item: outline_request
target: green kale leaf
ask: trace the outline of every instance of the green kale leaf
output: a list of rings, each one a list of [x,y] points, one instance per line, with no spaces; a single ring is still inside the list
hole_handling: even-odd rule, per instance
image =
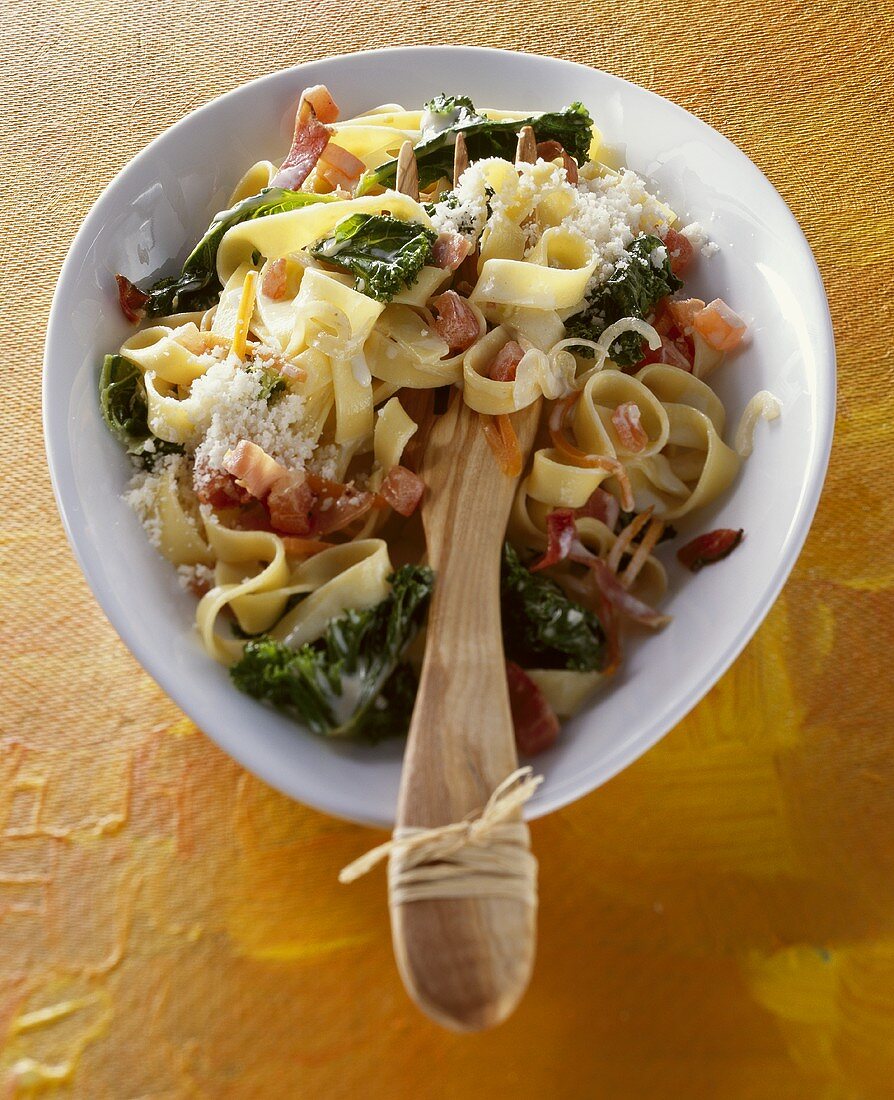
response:
[[[401,659],[421,624],[433,584],[433,573],[425,567],[405,566],[390,576],[391,591],[388,597],[369,611],[353,610],[332,622],[323,638],[295,649],[268,637],[247,642],[242,657],[229,671],[238,689],[267,702],[306,723],[313,732],[324,736],[378,738],[407,731],[415,698],[416,682],[412,668]]]
[[[149,430],[147,396],[142,372],[136,364],[121,355],[107,355],[104,359],[100,377],[100,404],[103,417],[110,430],[132,455],[139,457],[147,468],[151,468],[156,457],[163,454],[182,453],[182,446],[159,439]]]
[[[284,378],[275,370],[267,368],[250,368],[249,372],[257,377],[261,388],[257,399],[272,404],[276,399],[287,391],[288,387]]]
[[[457,121],[443,130],[419,141],[414,148],[418,170],[420,187],[425,188],[441,178],[452,179],[455,138],[456,133],[463,132],[471,163],[490,156],[514,160],[519,130],[526,125],[532,126],[538,142],[553,140],[560,142],[569,154],[581,162],[586,161],[592,137],[592,119],[582,103],[574,103],[563,111],[543,113],[518,120],[488,120],[476,115],[468,100],[461,97],[443,97],[443,103],[456,102],[463,108]],[[374,186],[393,187],[396,181],[397,159],[393,159],[362,176],[357,194],[364,194]]]
[[[504,545],[502,569],[502,620],[506,656],[523,667],[558,668],[586,671],[600,671],[605,665],[605,635],[598,618],[594,613],[569,599],[555,581],[538,573],[533,573],[523,565],[513,547],[508,542]]]
[[[355,289],[381,302],[389,301],[405,287],[414,284],[420,270],[431,258],[433,245],[438,236],[431,230],[414,222],[405,222],[388,215],[355,214],[345,218],[336,225],[332,235],[315,243],[307,250],[317,258],[356,276]]]
[[[463,121],[471,118],[480,119],[470,98],[466,96],[456,95],[450,96],[442,92],[424,104],[424,110],[433,115],[443,116],[458,121]]]
[[[661,239],[644,233],[632,242],[608,279],[589,294],[583,310],[566,319],[566,335],[596,340],[608,326],[624,317],[647,318],[660,299],[680,288],[684,283],[673,274],[667,257],[656,267],[651,260],[652,251],[662,246]],[[643,357],[643,339],[636,332],[626,332],[613,344],[610,358],[620,366],[635,366]],[[594,353],[588,349],[580,349],[580,354],[589,357]]]
[[[281,188],[267,188],[255,195],[245,198],[231,208],[216,214],[207,231],[185,261],[180,275],[161,279],[143,291],[150,296],[145,308],[147,317],[208,308],[217,299],[222,288],[217,274],[216,263],[218,249],[225,234],[231,227],[246,221],[298,208],[311,203],[331,200],[329,196],[292,191]]]

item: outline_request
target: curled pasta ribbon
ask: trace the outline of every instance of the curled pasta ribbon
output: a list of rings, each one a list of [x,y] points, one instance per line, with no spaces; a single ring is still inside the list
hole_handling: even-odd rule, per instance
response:
[[[553,499],[546,502],[534,498],[529,489],[529,478],[518,487],[510,516],[508,535],[514,543],[542,552],[548,546],[547,517],[555,508],[568,506],[555,499],[561,489],[552,494]],[[667,576],[665,568],[659,559],[650,554],[646,559],[631,588],[633,594],[651,604],[659,601],[667,590]],[[619,537],[602,521],[590,516],[576,518],[577,535],[582,544],[599,557],[607,558]],[[580,673],[569,673],[574,676],[585,675]],[[569,471],[575,468],[565,467]]]
[[[210,512],[204,513],[206,533],[212,550],[216,557],[215,586],[200,600],[196,614],[196,623],[207,651],[221,663],[228,664],[240,656],[244,644],[238,639],[221,637],[215,629],[219,615],[227,606],[231,606],[241,628],[250,633],[258,633],[268,628],[284,610],[288,597],[289,570],[282,539],[271,532],[231,530],[220,525]],[[261,606],[251,601],[251,596],[261,596]]]
[[[464,400],[474,411],[491,416],[509,414],[529,406],[541,396],[553,400],[570,394],[575,387],[576,364],[571,357],[561,358],[548,355],[526,340],[522,345],[525,354],[517,365],[515,379],[511,381],[499,381],[489,377],[488,373],[497,354],[511,338],[509,330],[501,325],[483,337],[466,352],[463,361]]]
[[[141,330],[132,336],[121,346],[120,354],[135,363],[145,372],[152,372],[154,376],[171,385],[187,386],[206,371],[208,364],[186,346],[186,342],[199,336],[199,329],[193,321],[178,326],[158,325]]]
[[[374,332],[368,338],[363,349],[372,377],[396,386],[419,389],[433,388],[457,382],[462,376],[463,355],[448,356],[448,344],[432,329],[430,320],[426,320],[407,305],[391,303],[383,312]]]
[[[542,782],[544,777],[533,775],[531,766],[516,770],[498,785],[481,812],[460,822],[432,828],[396,828],[391,840],[373,849],[344,868],[339,875],[339,882],[350,883],[365,874],[387,857],[389,861],[389,890],[392,904],[401,905],[420,900],[469,897],[508,897],[533,907],[537,905],[536,880],[537,861],[531,852],[528,830],[524,823],[514,819]]]
[[[321,636],[331,621],[351,609],[367,610],[385,599],[389,590],[387,578],[393,571],[385,542],[379,539],[364,539],[332,547],[290,567],[282,537],[271,532],[235,530],[221,526],[211,512],[203,512],[209,544],[216,559],[215,586],[202,598],[197,609],[196,622],[205,647],[218,661],[228,664],[242,655],[243,641],[221,636],[216,629],[220,614],[229,606],[240,627],[249,634],[270,632],[271,636],[296,648]],[[290,597],[297,595],[306,597],[284,615]]]
[[[710,417],[689,405],[667,404],[666,409],[670,426],[668,441],[674,448],[673,454],[657,454],[641,459],[630,459],[626,465],[638,512],[652,505],[659,517],[666,520],[678,518],[710,502],[727,489],[738,472],[741,462],[739,455],[724,443]]]

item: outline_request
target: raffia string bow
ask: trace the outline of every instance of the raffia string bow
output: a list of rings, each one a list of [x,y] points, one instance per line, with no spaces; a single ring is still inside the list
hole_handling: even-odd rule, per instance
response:
[[[392,839],[372,849],[344,868],[339,875],[339,882],[349,883],[364,875],[385,858],[389,859],[389,885],[392,904],[403,904],[418,900],[451,897],[511,897],[536,907],[536,860],[529,849],[528,831],[522,822],[512,819],[544,780],[542,776],[534,776],[530,765],[518,769],[501,782],[480,812],[461,821],[433,828],[404,828],[395,830]]]

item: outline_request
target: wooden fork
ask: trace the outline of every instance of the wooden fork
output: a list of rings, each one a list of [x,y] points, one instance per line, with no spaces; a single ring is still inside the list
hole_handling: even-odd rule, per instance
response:
[[[500,610],[500,555],[517,480],[502,473],[486,441],[479,416],[456,394],[449,408],[434,424],[420,470],[428,490],[421,509],[430,563],[436,574],[422,673],[404,760],[397,818],[397,827],[433,827],[458,821],[483,807],[491,793],[518,765],[506,676]],[[394,951],[406,988],[420,1008],[439,1023],[456,1030],[474,1030],[496,1025],[511,1013],[528,984],[535,954],[535,910],[523,901],[501,897],[425,899],[391,906]],[[511,417],[524,457],[532,446],[540,414],[540,400]],[[399,162],[398,188],[419,186],[404,145]],[[528,126],[519,137],[518,160],[536,160],[536,142]],[[457,168],[464,169],[465,149],[457,143]]]

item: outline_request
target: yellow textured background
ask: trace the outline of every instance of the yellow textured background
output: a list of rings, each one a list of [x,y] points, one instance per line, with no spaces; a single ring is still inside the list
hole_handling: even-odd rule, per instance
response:
[[[2,288],[0,703],[0,1088],[13,1097],[38,1087],[80,1097],[546,1098],[869,1098],[894,1096],[894,711],[890,682],[894,644],[894,379],[892,375],[894,12],[893,4],[612,0],[550,6],[529,0],[505,6],[457,0],[296,2],[4,0],[0,32],[0,277]],[[410,1007],[392,966],[381,877],[340,889],[334,873],[373,836],[289,802],[232,763],[188,723],[131,659],[89,595],[60,529],[46,472],[39,421],[41,348],[52,289],[70,238],[106,182],[149,140],[192,108],[258,74],[330,53],[397,43],[479,43],[551,53],[608,69],[678,101],[733,139],[771,178],[804,226],[827,284],[838,343],[841,403],[830,473],[813,532],[784,594],[733,670],[663,743],[605,788],[533,827],[542,867],[541,948],[532,988],[514,1019],[493,1034],[461,1039],[434,1028]]]

